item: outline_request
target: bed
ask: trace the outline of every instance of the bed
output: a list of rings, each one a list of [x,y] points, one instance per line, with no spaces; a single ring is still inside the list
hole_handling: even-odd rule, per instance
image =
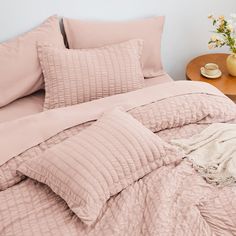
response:
[[[70,49],[65,48],[57,16],[52,16],[37,29],[15,40],[0,45],[0,70],[3,75],[0,86],[0,235],[8,236],[17,235],[61,235],[116,236],[192,235],[236,235],[236,173],[235,169],[236,107],[232,101],[214,87],[206,83],[187,81],[173,81],[163,68],[160,57],[160,37],[163,26],[164,18],[160,17],[128,22],[86,22],[69,19],[63,19]],[[7,66],[12,69],[12,59],[19,61],[12,70],[3,70]],[[44,42],[51,33],[50,43]],[[40,37],[44,43],[36,43]],[[92,35],[99,28],[97,35]]]
[[[85,226],[70,209],[67,204],[46,185],[30,178],[26,178],[16,173],[16,169],[19,164],[72,136],[89,126],[101,111],[110,107],[117,103],[154,132],[165,141],[174,139],[190,137],[204,129],[212,122],[233,122],[236,112],[234,104],[220,92],[208,85],[183,81],[167,83],[148,87],[137,92],[114,96],[90,102],[85,105],[80,105],[43,112],[8,122],[0,126],[1,132],[0,142],[2,147],[11,141],[11,147],[3,148],[1,151],[8,160],[1,158],[2,165],[0,170],[1,180],[1,189],[6,189],[0,192],[1,206],[0,205],[1,235],[79,235],[130,235],[203,235],[225,235],[229,232],[234,234],[236,229],[233,219],[236,213],[236,207],[234,203],[235,193],[234,187],[227,187],[219,189],[208,184],[194,169],[188,161],[183,161],[179,164],[164,165],[130,185],[118,194],[112,196],[102,209],[96,222],[90,226]],[[149,97],[144,99],[143,95],[149,93]],[[53,123],[56,130],[49,128]],[[83,116],[85,109],[89,115]],[[24,131],[25,138],[21,137]],[[179,162],[179,156],[175,159]],[[130,103],[124,102],[128,99]]]

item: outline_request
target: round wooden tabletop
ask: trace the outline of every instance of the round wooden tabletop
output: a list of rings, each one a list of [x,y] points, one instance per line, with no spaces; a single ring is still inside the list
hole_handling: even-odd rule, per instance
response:
[[[218,53],[216,54],[208,54],[200,56],[194,59],[187,65],[186,72],[186,77],[188,80],[197,81],[201,81],[209,83],[216,87],[226,95],[232,99],[232,100],[236,100],[236,77],[229,75],[226,66],[226,60],[229,54]],[[201,75],[200,70],[201,67],[208,63],[215,63],[220,67],[218,68],[222,71],[222,75],[220,78],[214,79],[205,78],[205,77]]]

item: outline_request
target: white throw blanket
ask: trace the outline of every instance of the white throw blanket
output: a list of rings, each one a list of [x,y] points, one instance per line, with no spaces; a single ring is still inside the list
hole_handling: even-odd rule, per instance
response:
[[[172,144],[174,144],[184,149],[187,158],[192,162],[194,167],[206,180],[208,182],[218,186],[223,186],[231,184],[236,182],[236,124],[231,124],[217,123],[211,125],[200,133],[188,139],[184,139],[172,140]]]

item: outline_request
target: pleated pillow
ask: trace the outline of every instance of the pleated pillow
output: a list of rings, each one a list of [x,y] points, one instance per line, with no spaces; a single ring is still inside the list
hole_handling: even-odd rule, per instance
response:
[[[135,39],[123,43],[111,45],[99,48],[75,50],[61,49],[45,45],[38,45],[38,53],[45,80],[45,89],[46,91],[44,107],[46,109],[50,109],[69,106],[113,95],[127,92],[144,87],[144,79],[140,60],[142,52],[143,42],[142,40]]]
[[[47,184],[53,191],[66,201],[71,210],[86,224],[90,225],[95,222],[99,215],[103,206],[110,197],[118,193],[128,186],[153,170],[159,167],[178,161],[182,158],[182,153],[172,146],[166,143],[136,120],[132,116],[117,109],[107,113],[91,126],[74,136],[44,152],[41,156],[27,161],[21,165],[18,169],[21,173],[40,182]]]

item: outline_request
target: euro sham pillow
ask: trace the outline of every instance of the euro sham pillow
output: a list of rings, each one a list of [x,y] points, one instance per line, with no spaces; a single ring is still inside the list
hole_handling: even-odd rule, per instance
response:
[[[127,113],[123,112],[118,109],[114,109],[104,115],[96,122],[88,128],[82,131],[78,134],[51,148],[45,151],[42,155],[25,162],[17,169],[24,175],[48,185],[53,191],[66,201],[71,210],[87,225],[93,224],[101,213],[101,210],[108,199],[153,170],[159,167],[178,161],[182,158],[182,154],[177,149],[161,140],[161,139]]]
[[[100,48],[76,50],[60,49],[46,45],[38,45],[38,53],[45,80],[45,89],[46,93],[45,98],[44,109],[51,109],[69,106],[113,95],[127,92],[144,87],[144,79],[140,62],[140,58],[143,44],[141,40],[135,39],[123,43],[105,46]]]
[[[4,42],[0,44],[0,70],[1,74],[0,85],[0,107],[1,107],[19,98],[23,97],[43,88],[43,77],[41,68],[39,63],[37,51],[37,41],[39,41],[53,44],[57,47],[63,48],[65,47],[59,24],[59,20],[57,16],[52,16],[39,26],[31,31],[13,39],[9,41]]]
[[[118,43],[129,40],[135,38],[139,38],[144,40],[144,48],[142,56],[143,73],[145,78],[155,77],[164,74],[161,58],[161,41],[164,23],[164,16],[159,16],[161,17],[156,17],[144,19],[127,21],[118,21],[120,22],[112,21],[85,21],[73,19],[64,18],[63,21],[67,39],[68,40],[69,48],[73,49],[77,49],[99,47],[109,44]]]

